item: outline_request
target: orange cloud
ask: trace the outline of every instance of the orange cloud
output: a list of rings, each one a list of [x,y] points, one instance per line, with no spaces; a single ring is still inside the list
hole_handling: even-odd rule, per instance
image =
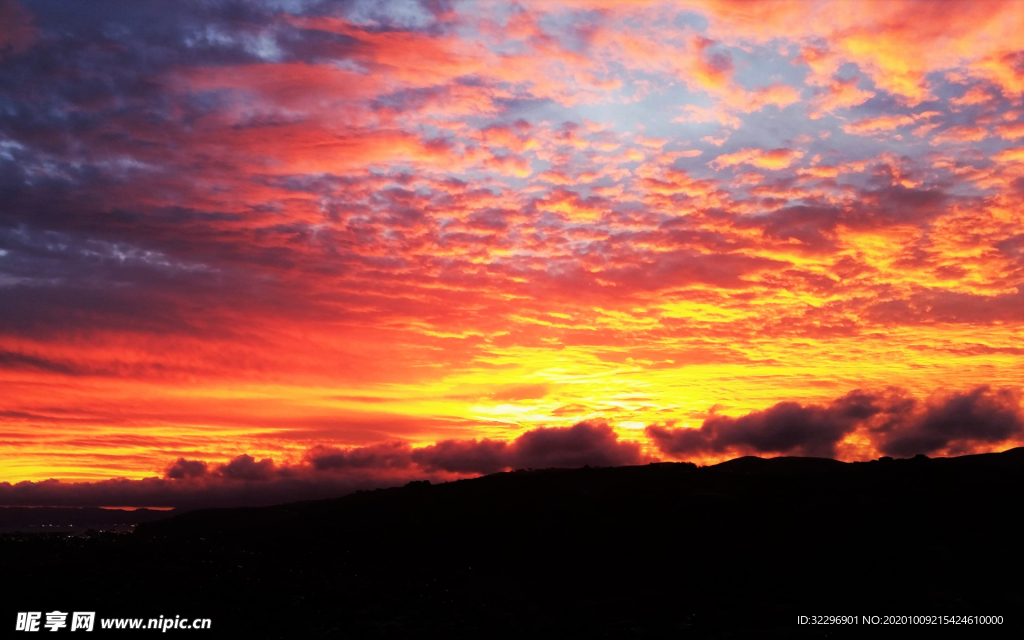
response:
[[[930,140],[930,144],[935,145],[946,143],[952,143],[975,142],[985,139],[988,135],[987,131],[982,127],[966,125],[959,125],[950,127],[932,136]]]
[[[747,112],[757,111],[766,106],[772,105],[781,108],[800,102],[801,96],[799,91],[790,86],[782,84],[774,84],[769,86],[755,89],[751,91],[738,91],[727,98],[726,103],[734,105],[741,110]]]
[[[983,104],[993,99],[992,96],[981,86],[975,86],[970,89],[961,97],[952,99],[950,103],[954,105],[972,105]]]
[[[829,82],[823,93],[816,98],[811,104],[810,117],[815,119],[821,117],[825,114],[841,108],[848,108],[860,105],[876,95],[874,91],[860,90],[857,86],[859,79],[853,78],[846,80],[837,80]]]
[[[1007,95],[1019,96],[1024,94],[1024,53],[1019,48],[1018,44],[982,57],[969,65],[971,70],[978,76],[989,80],[998,86]],[[1020,29],[1024,23],[1024,18],[1020,17],[1019,6],[1015,16],[1000,16],[1004,19],[1010,18],[1007,22],[1008,27]]]
[[[810,167],[806,169],[802,169],[800,173],[819,178],[834,178],[839,176],[841,172],[838,167],[825,165],[817,165],[819,166]]]
[[[1024,122],[1019,122],[1008,124],[995,126],[994,130],[999,137],[1009,140],[1016,140],[1024,136]]]
[[[903,115],[897,116],[891,116],[887,115],[859,121],[849,124],[842,127],[845,132],[856,135],[867,134],[883,131],[890,131],[901,127],[910,125],[915,123],[915,118]]]
[[[803,152],[797,150],[782,148],[767,150],[752,148],[748,148],[732,153],[719,156],[707,165],[717,170],[741,164],[748,164],[760,168],[772,170],[778,170],[787,168],[794,162],[804,156]]]
[[[1011,148],[1005,149],[993,155],[992,159],[998,162],[1024,162],[1024,147],[1019,147],[1015,148]]]

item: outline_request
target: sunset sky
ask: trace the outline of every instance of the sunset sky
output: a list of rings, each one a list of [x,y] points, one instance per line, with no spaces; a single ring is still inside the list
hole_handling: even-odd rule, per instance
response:
[[[444,480],[515,468],[685,460],[706,464],[741,455],[818,455],[846,460],[1001,451],[1024,443],[1024,2],[849,1],[524,2],[263,0],[248,2],[0,0],[0,483],[0,504],[242,504],[331,495],[418,478]]]

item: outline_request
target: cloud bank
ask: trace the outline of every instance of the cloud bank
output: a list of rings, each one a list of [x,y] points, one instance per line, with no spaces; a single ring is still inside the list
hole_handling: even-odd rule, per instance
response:
[[[980,387],[965,392],[935,393],[923,403],[897,387],[875,393],[855,390],[825,406],[781,402],[767,409],[736,418],[712,415],[698,428],[670,428],[652,425],[645,429],[659,451],[674,458],[728,452],[739,454],[835,457],[839,444],[851,434],[869,440],[874,450],[890,456],[909,457],[919,454],[961,455],[1008,442],[1018,442],[1024,433],[1024,417],[1019,389]]]
[[[257,459],[245,453],[219,465],[181,457],[168,466],[162,477],[138,480],[115,479],[96,482],[70,483],[53,480],[38,482],[0,483],[0,504],[14,506],[159,506],[190,507],[263,505],[300,500],[336,497],[358,490],[400,485],[413,480],[443,481],[520,468],[536,468],[633,465],[649,461],[637,442],[621,441],[608,424],[582,422],[568,428],[540,428],[526,432],[511,442],[488,440],[448,440],[418,449],[400,441],[346,449],[324,446],[310,448],[303,464],[277,465],[271,458]]]
[[[826,405],[785,402],[735,418],[710,414],[700,428],[676,428],[654,425],[646,427],[647,443],[620,439],[613,428],[604,422],[581,422],[566,428],[535,428],[510,441],[486,439],[451,439],[420,447],[397,441],[347,448],[319,445],[310,448],[300,464],[278,465],[271,459],[242,454],[220,464],[181,457],[167,466],[162,476],[138,480],[118,479],[77,483],[50,480],[38,482],[0,483],[0,504],[18,506],[154,506],[195,507],[261,505],[341,496],[357,490],[396,486],[420,479],[441,482],[510,470],[638,465],[660,460],[681,460],[747,455],[836,457],[847,441],[870,440],[871,450],[898,457],[925,455],[959,455],[1018,446],[1024,438],[1024,413],[1019,389],[979,387],[963,392],[937,392],[922,402],[895,386],[876,392],[854,390]]]

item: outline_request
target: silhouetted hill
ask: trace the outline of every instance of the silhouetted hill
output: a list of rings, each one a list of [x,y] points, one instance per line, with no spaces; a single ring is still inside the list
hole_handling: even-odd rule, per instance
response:
[[[834,471],[844,467],[845,463],[827,458],[799,457],[782,457],[767,459],[751,456],[746,456],[717,464],[713,468],[717,470],[738,473],[802,474],[811,474]]]
[[[891,637],[894,628],[797,626],[797,615],[1000,615],[1003,627],[945,627],[941,632],[966,638],[1018,632],[1024,597],[1018,513],[1024,485],[1024,448],[1003,453],[947,459],[885,460],[851,464],[813,458],[739,459],[703,469],[681,462],[632,467],[520,471],[437,485],[416,482],[400,488],[361,492],[338,499],[258,508],[196,511],[140,525],[134,534],[70,538],[54,536],[3,536],[3,570],[25,587],[12,598],[18,610],[95,607],[99,615],[210,617],[217,631],[263,638],[323,637],[496,638],[549,637],[681,637],[686,638]],[[900,626],[897,637],[912,633]]]

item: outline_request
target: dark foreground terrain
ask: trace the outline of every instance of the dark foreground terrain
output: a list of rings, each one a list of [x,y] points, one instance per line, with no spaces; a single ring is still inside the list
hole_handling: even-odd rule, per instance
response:
[[[128,532],[141,523],[169,517],[171,512],[143,508],[130,510],[94,508],[54,507],[0,507],[0,533],[13,533],[18,531],[28,533],[83,533],[89,530],[123,531]]]
[[[0,540],[0,562],[6,591],[3,626],[13,630],[16,611],[97,611],[97,617],[209,617],[211,631],[168,631],[172,635],[251,638],[360,637],[527,638],[669,637],[674,638],[903,637],[1019,637],[1024,601],[1024,552],[1019,521],[1024,475],[1024,448],[1003,453],[945,459],[885,460],[850,464],[815,458],[740,459],[701,469],[685,463],[616,468],[522,471],[439,485],[414,483],[402,488],[362,492],[339,499],[262,508],[196,511],[138,526],[134,534],[103,533],[84,537],[6,534]],[[1002,627],[822,627],[797,624],[797,615],[840,615],[1000,615]],[[104,637],[131,633],[96,629]]]

